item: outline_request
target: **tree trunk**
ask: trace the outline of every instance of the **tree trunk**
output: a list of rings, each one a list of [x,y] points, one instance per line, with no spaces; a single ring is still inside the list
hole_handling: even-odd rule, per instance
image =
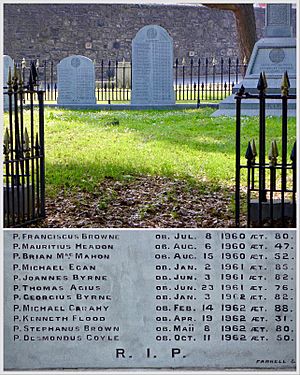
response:
[[[254,45],[256,41],[256,25],[253,4],[223,4],[205,4],[205,6],[212,8],[216,8],[222,10],[229,10],[234,12],[236,21],[237,30],[239,41],[241,58],[245,58],[249,61]]]

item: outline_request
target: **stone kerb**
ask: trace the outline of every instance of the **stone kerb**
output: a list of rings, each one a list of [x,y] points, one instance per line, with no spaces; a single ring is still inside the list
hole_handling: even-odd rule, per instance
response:
[[[9,69],[9,66],[11,69],[11,73],[13,74],[14,63],[12,58],[8,55],[4,55],[3,58],[3,86],[6,87],[7,85]],[[3,97],[3,105],[4,111],[7,111],[9,108],[9,100],[8,95],[4,94]],[[4,89],[3,92],[7,92],[7,89]]]
[[[152,105],[156,106],[163,105],[175,105],[175,98],[173,84],[173,40],[164,28],[156,25],[148,25],[139,30],[132,42],[132,96],[131,105]]]
[[[86,57],[78,55],[73,55],[68,57],[67,57],[60,61],[57,67],[58,87],[58,94],[57,105],[87,105],[96,104],[95,87],[95,73],[93,61]]]

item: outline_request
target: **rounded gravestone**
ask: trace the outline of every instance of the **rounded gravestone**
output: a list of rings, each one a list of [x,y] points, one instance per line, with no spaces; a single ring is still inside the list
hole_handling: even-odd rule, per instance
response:
[[[165,29],[156,25],[148,25],[139,30],[132,42],[132,97],[131,104],[136,105],[152,105],[156,106],[163,105],[171,105],[175,104],[173,81],[173,41]]]
[[[4,55],[3,58],[3,84],[4,88],[3,93],[3,103],[4,111],[7,111],[9,108],[9,99],[7,93],[6,95],[7,89],[7,85],[9,70],[10,67],[11,69],[11,73],[13,74],[14,63],[12,58],[8,55]]]
[[[57,67],[58,83],[58,96],[57,103],[60,105],[83,105],[94,104],[96,103],[95,90],[95,74],[93,61],[88,58],[78,55],[73,55],[61,60]]]

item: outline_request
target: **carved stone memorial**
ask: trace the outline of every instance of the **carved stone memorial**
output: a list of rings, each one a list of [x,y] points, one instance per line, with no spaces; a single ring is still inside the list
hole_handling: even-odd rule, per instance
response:
[[[257,84],[260,73],[264,71],[267,79],[268,85],[267,93],[272,94],[276,94],[280,93],[281,83],[283,75],[287,70],[290,82],[290,93],[295,95],[296,87],[296,38],[292,38],[291,15],[291,4],[267,4],[265,18],[264,38],[260,39],[254,46],[244,79],[234,87],[233,92],[236,93],[242,84],[245,88],[246,92],[257,93]],[[231,116],[235,116],[235,99],[233,94],[221,102],[218,111],[213,114],[216,116],[224,115]],[[242,114],[247,115],[258,115],[258,103],[254,100],[242,101]],[[266,106],[266,111],[267,115],[281,116],[281,103],[277,100],[268,100]],[[289,100],[289,116],[296,116],[296,100]]]
[[[125,61],[125,60],[118,63],[117,72],[116,76],[118,88],[126,89],[130,88],[131,84],[131,64],[129,61]]]
[[[156,25],[148,25],[139,30],[132,42],[132,96],[131,105],[152,105],[156,106],[163,105],[171,105],[175,104],[173,84],[173,41],[165,29]]]
[[[296,276],[295,271],[296,230],[237,230],[233,231],[223,230],[106,230],[11,230],[5,232],[4,247],[4,369],[9,370],[83,369],[151,369],[200,369],[204,370],[253,369],[295,370],[296,350]]]
[[[89,58],[78,55],[73,55],[61,60],[57,67],[58,85],[58,96],[57,103],[60,105],[87,105],[96,104],[95,89],[95,77],[94,64]]]
[[[14,63],[13,62],[12,58],[8,55],[4,55],[3,58],[3,86],[6,87],[7,85],[9,69],[9,66],[11,69],[11,73],[13,74]],[[5,94],[3,96],[3,105],[4,111],[7,111],[9,108],[9,101],[8,96],[9,95]],[[7,89],[4,89],[4,93],[7,92]]]

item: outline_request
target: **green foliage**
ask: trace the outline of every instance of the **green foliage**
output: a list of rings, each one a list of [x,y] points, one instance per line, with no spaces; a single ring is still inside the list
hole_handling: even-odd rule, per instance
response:
[[[108,177],[121,180],[139,175],[158,175],[186,179],[203,189],[208,182],[216,190],[234,186],[235,180],[235,118],[211,117],[214,109],[208,108],[172,111],[99,111],[54,109],[45,108],[45,142],[46,164],[46,183],[48,194],[56,194],[61,187],[73,189],[78,187],[87,191],[94,191],[101,180]],[[246,117],[242,119],[242,156],[245,152],[249,140],[254,137],[258,146],[258,119]],[[277,118],[267,118],[267,146],[274,138],[281,149],[281,120]],[[295,119],[289,119],[289,153],[295,138]],[[103,208],[112,197],[104,197]],[[25,120],[29,121],[29,113],[25,113]]]

